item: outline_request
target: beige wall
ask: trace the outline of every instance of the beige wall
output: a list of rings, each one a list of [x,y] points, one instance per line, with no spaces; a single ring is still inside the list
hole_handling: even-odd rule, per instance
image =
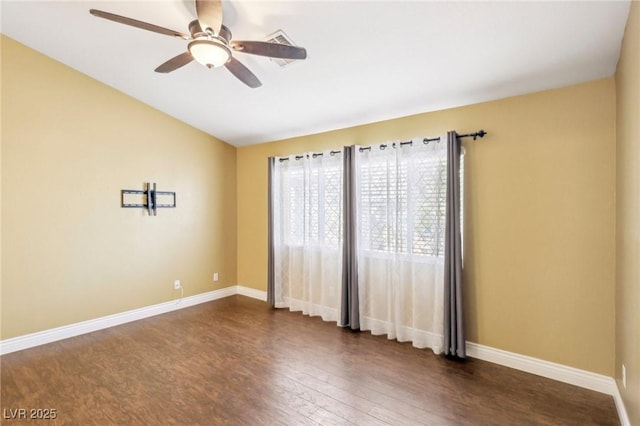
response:
[[[359,144],[368,144],[401,138],[438,135],[450,129],[467,132],[483,128],[490,133],[484,140],[463,142],[466,148],[465,277],[468,339],[474,342],[611,376],[614,364],[614,269],[615,91],[613,77],[576,86],[448,110],[423,114],[362,126],[238,149],[238,284],[266,290],[267,230],[267,157]]]
[[[236,284],[236,149],[3,36],[2,45],[2,339],[167,301],[180,295],[173,290],[173,279],[181,279],[187,296]],[[177,191],[177,209],[160,209],[157,217],[148,217],[139,209],[120,208],[120,189],[141,189],[144,181],[157,182],[160,190]],[[212,283],[213,272],[220,272],[220,282]]]
[[[616,112],[617,119],[616,200],[616,327],[615,375],[632,424],[640,426],[640,3],[632,2],[616,76],[617,107]],[[627,388],[622,387],[621,372],[623,363],[627,371]]]

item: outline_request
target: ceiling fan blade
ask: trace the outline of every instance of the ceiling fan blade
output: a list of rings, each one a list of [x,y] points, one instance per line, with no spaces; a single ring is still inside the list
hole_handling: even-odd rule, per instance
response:
[[[252,88],[256,88],[262,85],[256,76],[245,66],[235,58],[231,57],[225,66],[233,75],[244,83],[248,86]]]
[[[221,0],[196,0],[196,13],[201,27],[205,32],[208,27],[217,35],[220,31],[222,24],[223,13]]]
[[[142,29],[158,33],[181,38],[186,40],[190,39],[190,36],[176,31],[130,18],[94,9],[90,9],[90,13],[95,16],[116,22]]]
[[[234,41],[230,42],[232,49],[245,53],[276,58],[291,59],[306,59],[307,53],[305,48],[283,44],[258,41]]]
[[[173,71],[193,61],[193,57],[189,51],[183,53],[172,58],[159,66],[155,70],[155,72],[162,73],[168,73]]]

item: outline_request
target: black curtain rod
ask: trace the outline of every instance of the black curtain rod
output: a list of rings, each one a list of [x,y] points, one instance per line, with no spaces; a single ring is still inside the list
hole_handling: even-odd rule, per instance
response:
[[[315,153],[303,155],[299,155],[295,156],[295,159],[298,160],[305,158],[309,158],[310,156],[315,159],[316,158],[320,156],[324,156],[322,152],[318,153]],[[337,154],[341,154],[342,152],[343,151],[336,150],[334,151],[330,151],[330,155],[333,156]],[[288,159],[290,158],[286,157],[284,158],[280,158],[279,161],[281,162],[290,160]]]
[[[458,135],[458,138],[463,138],[472,137],[474,141],[478,138],[482,138],[488,133],[481,128],[479,131],[471,133],[466,134]],[[295,156],[296,161],[303,158],[307,158],[311,155],[313,159],[323,155],[323,153],[314,153],[310,154]],[[440,141],[440,136],[435,138],[424,138],[423,143],[427,144],[430,142]],[[398,143],[400,146],[407,145],[412,145],[414,141],[403,141]],[[371,149],[371,145],[366,147],[360,147],[360,152]],[[333,156],[342,152],[343,151],[330,151],[330,155]],[[387,147],[386,143],[381,145],[379,145],[381,149],[385,149]],[[289,160],[289,158],[280,158],[279,161],[281,162]],[[395,148],[395,142],[391,145]]]
[[[478,138],[482,138],[488,133],[482,129],[476,132],[460,135],[458,135],[458,138],[472,137],[474,141]],[[428,144],[430,142],[439,142],[441,138],[437,137],[435,138],[424,138],[423,141],[424,144]],[[404,141],[399,143],[400,146],[407,145],[412,145],[414,141]],[[360,148],[360,152],[371,149],[371,146],[369,146]],[[380,148],[384,150],[388,146],[385,144],[380,145]],[[395,147],[396,143],[392,143],[392,147]]]
[[[482,129],[478,131],[477,132],[459,135],[458,134],[458,138],[462,138],[471,137],[475,140],[479,137],[479,138],[483,138],[488,133]],[[440,141],[440,137],[436,137],[438,138],[430,138],[432,139],[427,138],[423,139],[423,142],[426,143],[433,141]],[[413,142],[411,141],[407,141],[409,142],[402,142],[402,144],[411,143]]]
[[[472,137],[474,141],[479,137],[479,138],[483,138],[486,134],[487,136],[487,132],[482,129],[479,130],[479,131],[472,133],[460,135],[457,136],[460,138]]]

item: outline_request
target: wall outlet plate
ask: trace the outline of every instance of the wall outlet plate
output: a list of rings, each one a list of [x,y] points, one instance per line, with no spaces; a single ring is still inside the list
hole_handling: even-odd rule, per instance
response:
[[[626,390],[626,368],[624,364],[622,366],[622,380],[623,386]]]
[[[213,281],[216,281],[216,283],[219,279],[219,275],[217,272],[213,274]]]
[[[174,283],[174,290],[177,290],[181,288],[181,284],[180,280],[175,280]]]

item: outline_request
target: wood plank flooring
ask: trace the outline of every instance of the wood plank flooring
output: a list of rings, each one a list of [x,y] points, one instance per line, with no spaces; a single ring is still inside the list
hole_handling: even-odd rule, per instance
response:
[[[282,310],[271,310],[262,302],[241,296],[235,296],[0,357],[2,424],[83,425],[486,425],[619,425],[613,397],[474,359],[457,362],[378,336],[344,330],[331,323]],[[55,409],[56,418],[51,420],[26,420],[17,418],[21,407],[29,418],[32,409]]]

